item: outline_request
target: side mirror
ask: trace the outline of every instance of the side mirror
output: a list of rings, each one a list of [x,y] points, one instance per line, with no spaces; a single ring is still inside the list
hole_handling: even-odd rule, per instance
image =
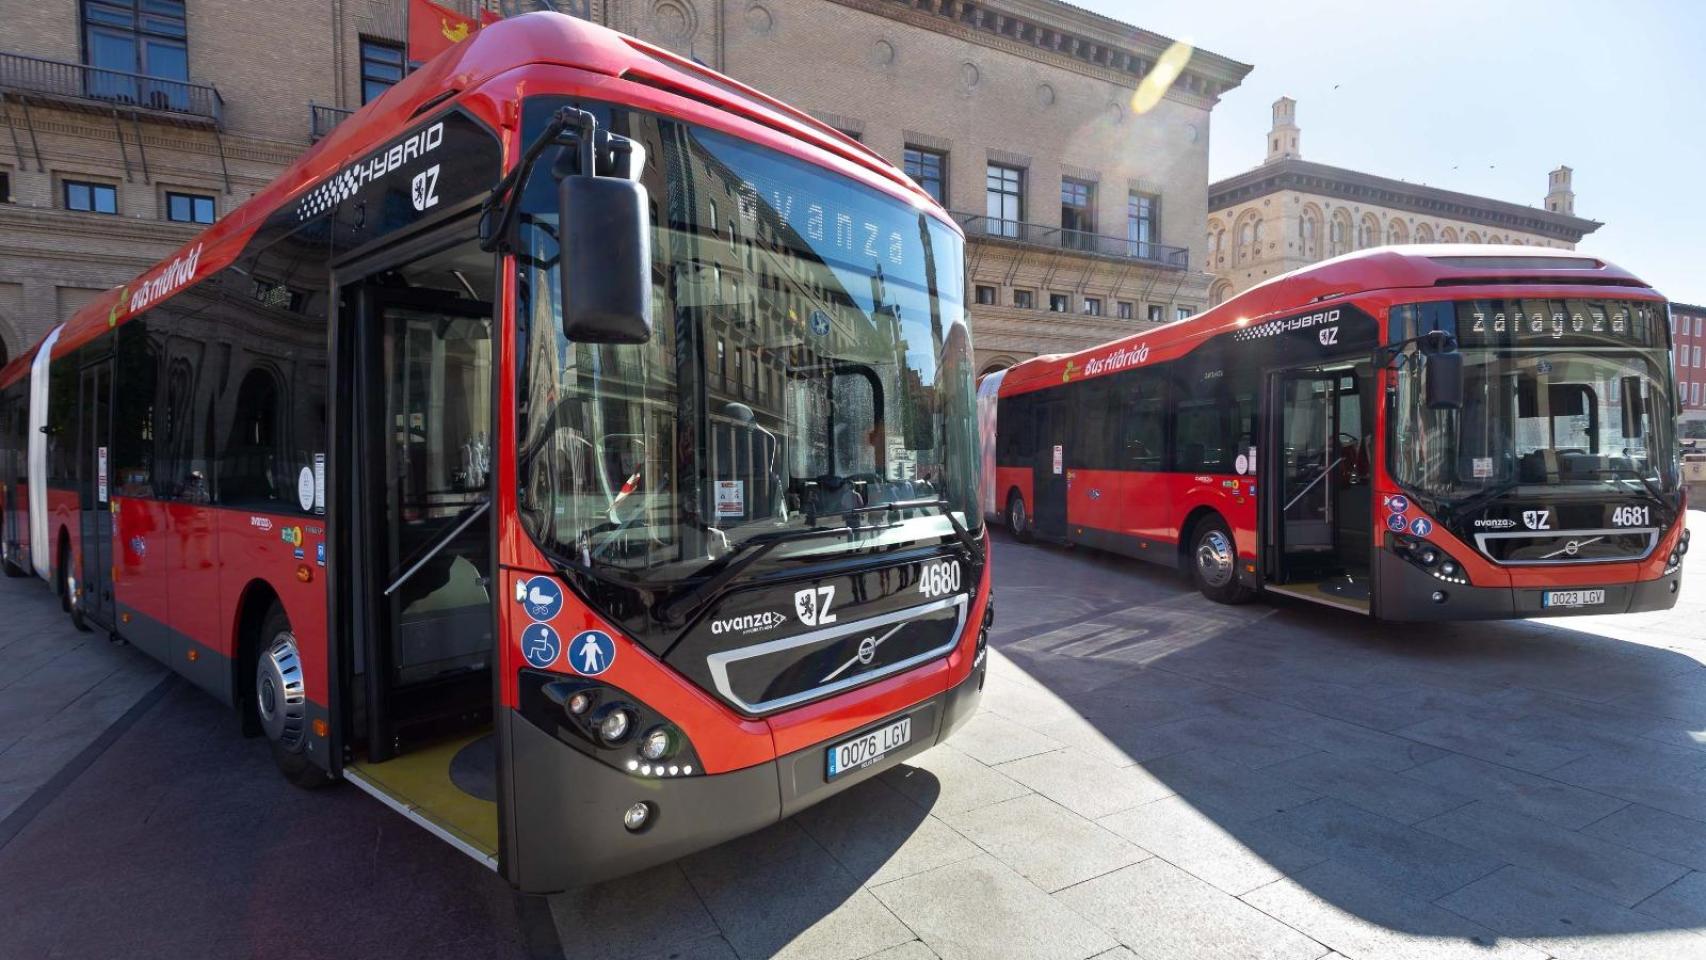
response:
[[[1642,394],[1642,381],[1640,377],[1629,376],[1621,378],[1620,387],[1621,435],[1626,438],[1638,438],[1642,436],[1644,405]]]
[[[1460,409],[1463,403],[1464,385],[1463,354],[1454,351],[1429,354],[1424,368],[1426,404],[1431,409]]]
[[[652,336],[651,236],[647,192],[641,184],[625,179],[571,173],[558,183],[558,205],[561,258],[559,295],[564,333],[571,342],[606,344],[634,344],[647,342]]]

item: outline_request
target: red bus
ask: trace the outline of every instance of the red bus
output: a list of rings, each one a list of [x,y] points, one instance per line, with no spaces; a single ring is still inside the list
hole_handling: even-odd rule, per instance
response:
[[[267,188],[136,281],[106,294],[0,371],[0,535],[6,572],[44,577],[76,623],[129,641],[230,705],[298,784],[352,781],[528,891],[552,891],[632,871],[757,829],[870,777],[940,740],[973,712],[983,684],[990,587],[979,483],[972,357],[963,297],[963,238],[946,212],[881,157],[804,114],[681,57],[576,19],[538,12],[497,23],[437,58],[343,123]]]
[[[1187,569],[1204,595],[1221,602],[1244,601],[1266,591],[1394,620],[1456,620],[1652,610],[1674,606],[1687,537],[1674,427],[1677,411],[1665,301],[1642,281],[1609,263],[1573,252],[1520,247],[1414,246],[1351,254],[1269,280],[1199,315],[1068,356],[1039,357],[985,378],[978,389],[985,441],[986,513],[1004,517],[1014,536],[1083,544]]]

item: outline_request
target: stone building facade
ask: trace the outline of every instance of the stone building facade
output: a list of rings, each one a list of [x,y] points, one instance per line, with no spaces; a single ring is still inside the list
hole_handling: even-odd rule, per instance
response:
[[[511,14],[542,6],[583,15],[685,54],[804,109],[855,136],[935,189],[970,234],[968,287],[981,371],[1041,353],[1079,349],[1203,307],[1210,293],[1204,245],[1210,112],[1220,96],[1251,68],[1203,50],[1165,62],[1173,41],[1055,0],[440,0],[465,12],[484,5]],[[264,4],[205,0],[0,0],[0,183],[0,359],[17,353],[100,291],[126,281],[263,186],[306,147],[402,72],[406,0],[273,0]],[[1158,97],[1134,110],[1133,97],[1147,76]]]
[[[1706,439],[1706,306],[1674,302],[1670,305],[1671,315],[1673,353],[1682,417],[1681,436]]]
[[[940,196],[968,233],[968,295],[980,373],[1040,354],[1075,350],[1130,334],[1135,327],[1202,309],[1212,280],[1203,267],[1210,115],[1220,95],[1240,83],[1251,67],[1198,49],[1157,102],[1134,108],[1134,95],[1173,44],[1168,38],[1053,0],[604,0],[594,5],[594,16],[613,27],[684,54],[818,116],[900,165]]]
[[[270,0],[266,3],[196,0],[0,0],[0,181],[0,359],[16,354],[101,291],[127,281],[264,186],[320,135],[401,71],[405,20],[402,0]],[[450,0],[446,5],[470,9],[471,0]]]
[[[1273,125],[1266,138],[1266,160],[1258,167],[1209,186],[1206,265],[1216,277],[1209,298],[1214,304],[1261,281],[1339,254],[1376,246],[1413,243],[1487,243],[1544,246],[1569,249],[1602,224],[1575,215],[1571,168],[1562,166],[1550,172],[1544,207],[1532,207],[1422,185],[1303,160],[1295,101],[1282,97],[1273,106]]]

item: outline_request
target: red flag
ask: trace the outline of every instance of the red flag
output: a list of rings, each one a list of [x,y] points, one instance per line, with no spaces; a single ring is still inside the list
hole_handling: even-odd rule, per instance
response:
[[[409,0],[408,39],[408,59],[415,63],[425,62],[476,32],[483,26],[501,18],[483,9],[478,19],[468,17],[427,0]]]

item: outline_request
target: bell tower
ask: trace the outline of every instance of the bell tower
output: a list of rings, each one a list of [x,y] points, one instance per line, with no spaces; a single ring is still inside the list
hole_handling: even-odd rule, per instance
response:
[[[1296,123],[1296,101],[1288,97],[1283,97],[1274,102],[1272,110],[1273,122],[1268,139],[1267,161],[1271,162],[1282,158],[1300,158],[1300,130]]]
[[[1545,200],[1545,206],[1548,211],[1570,215],[1574,214],[1574,203],[1575,195],[1572,188],[1572,169],[1567,166],[1561,166],[1549,173],[1549,190]]]

